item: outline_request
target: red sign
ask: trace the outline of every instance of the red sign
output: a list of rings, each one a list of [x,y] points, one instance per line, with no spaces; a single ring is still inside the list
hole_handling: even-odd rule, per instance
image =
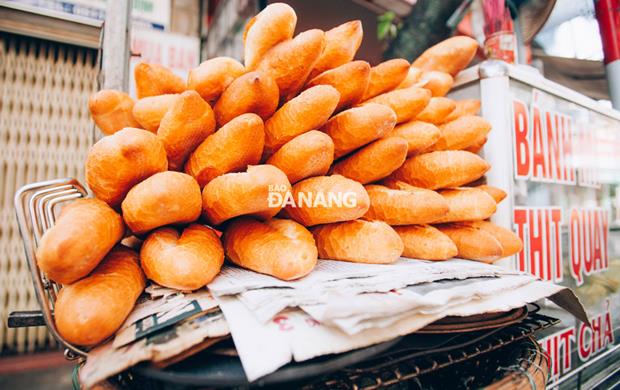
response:
[[[581,209],[573,208],[570,213],[570,217],[569,228],[570,232],[571,274],[579,287],[583,282],[583,276],[600,272],[609,268],[608,247],[609,219],[608,213],[605,209],[599,208]]]

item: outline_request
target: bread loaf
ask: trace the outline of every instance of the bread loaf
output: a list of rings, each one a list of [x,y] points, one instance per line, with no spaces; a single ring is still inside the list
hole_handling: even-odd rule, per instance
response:
[[[303,92],[296,97],[286,103],[270,118],[265,123],[265,155],[269,156],[287,142],[299,135],[311,130],[320,128],[329,118],[335,109],[340,97],[338,91],[334,88],[328,85],[318,85]]]
[[[267,6],[247,23],[243,36],[245,66],[247,70],[254,70],[258,63],[269,49],[281,42],[291,39],[293,36],[297,20],[296,14],[292,7],[283,3],[275,3]]]
[[[209,223],[213,225],[218,225],[227,220],[237,216],[248,215],[263,219],[273,218],[282,208],[285,195],[292,189],[284,172],[272,165],[248,166],[247,171],[242,173],[228,173],[215,178],[204,187],[202,197],[204,215]]]
[[[403,181],[414,186],[430,189],[436,189],[453,187],[457,187],[471,182],[481,177],[490,169],[490,165],[480,157],[472,153],[463,151],[439,151],[418,155],[408,158],[402,166],[391,175],[392,178]]]
[[[315,129],[294,138],[285,144],[274,154],[268,159],[266,163],[277,167],[285,173],[290,183],[293,184],[308,177],[325,175],[328,171],[333,161],[334,149],[334,143],[328,135]]]
[[[487,136],[483,136],[485,137],[480,137],[475,140],[471,145],[464,149],[465,150],[476,154],[480,153],[480,152],[486,143],[488,139]]]
[[[186,88],[186,84],[184,80],[169,69],[161,65],[142,62],[136,65],[134,69],[134,75],[136,87],[136,92],[138,99],[146,97],[167,94],[174,94],[183,92]]]
[[[491,234],[493,236],[498,240],[502,247],[502,252],[501,257],[507,257],[519,253],[523,248],[523,244],[520,238],[512,231],[488,221],[473,221],[464,223],[464,224],[484,231]]]
[[[214,107],[215,117],[219,128],[234,118],[245,113],[254,113],[260,116],[264,120],[270,117],[277,109],[279,98],[278,86],[270,76],[256,72],[248,72],[234,80],[224,91]]]
[[[414,87],[409,87],[409,88],[393,90],[377,96],[366,101],[369,103],[376,103],[386,105],[392,109],[396,113],[397,123],[403,123],[411,120],[423,110],[427,105],[431,97],[431,93],[427,89]]]
[[[142,129],[127,128],[103,138],[93,145],[89,150],[85,166],[85,174],[87,183],[95,196],[112,206],[119,205],[129,190],[136,184],[156,173],[167,170],[168,164],[164,145],[154,134]]]
[[[455,102],[451,99],[443,97],[432,97],[427,105],[422,112],[419,113],[416,117],[417,120],[427,122],[434,124],[438,124],[443,123],[445,117],[446,117],[454,110],[456,106]]]
[[[207,102],[212,102],[216,101],[227,87],[237,78],[245,73],[245,67],[235,59],[228,57],[216,57],[203,62],[197,67],[189,71],[188,80],[188,89],[194,90]]]
[[[324,72],[350,62],[354,57],[362,41],[363,35],[362,23],[358,20],[354,20],[342,24],[325,32],[325,46],[319,58],[311,72],[308,78],[312,78]]]
[[[283,280],[291,280],[300,278],[310,273],[317,263],[317,250],[311,233],[302,226],[294,221],[281,219],[271,219],[265,222],[260,222],[250,218],[240,218],[231,222],[224,232],[223,239],[227,257],[234,263],[242,267],[261,273],[273,276]]]
[[[146,130],[156,133],[160,125],[162,119],[174,104],[181,94],[165,94],[161,95],[146,97],[141,99],[136,102],[133,108],[133,116],[140,126]]]
[[[471,61],[475,55],[478,48],[478,44],[475,39],[465,36],[456,36],[444,40],[429,48],[412,63],[413,66],[426,70],[434,70],[448,73],[454,76],[466,67]]]
[[[215,118],[211,107],[199,96],[197,92],[191,90],[182,93],[162,119],[157,134],[158,138],[162,140],[166,151],[170,170],[178,170],[182,169],[186,159],[189,155],[206,137],[214,132],[215,128]]]
[[[397,125],[391,132],[389,132],[385,137],[399,137],[405,139],[408,144],[408,157],[418,154],[428,149],[434,145],[440,137],[440,131],[438,127],[430,123],[414,120]]]
[[[37,263],[40,269],[46,274],[48,278],[58,283],[65,284],[73,283],[89,274],[101,261],[114,245],[120,241],[124,234],[125,228],[121,217],[103,201],[96,199],[78,199],[65,207],[53,226],[42,235],[36,254]]]
[[[363,216],[367,211],[370,203],[367,192],[361,184],[339,175],[321,176],[309,178],[295,184],[292,189],[292,198],[295,203],[286,205],[286,212],[290,218],[306,226],[352,220]]]
[[[423,71],[420,69],[413,66],[410,66],[406,77],[397,87],[397,89],[407,88],[413,86],[417,86],[420,81]]]
[[[469,115],[476,115],[479,113],[481,104],[480,100],[476,99],[463,99],[455,101],[455,108],[448,116],[444,118],[444,123],[452,121],[462,116]]]
[[[122,204],[123,217],[127,225],[135,235],[140,235],[158,227],[171,224],[181,224],[193,222],[200,216],[202,202],[199,184],[190,176],[181,172],[166,171],[154,175],[136,185],[130,190]]]
[[[306,87],[312,87],[318,85],[329,85],[335,88],[340,94],[340,98],[336,107],[336,111],[346,108],[361,101],[362,96],[368,84],[370,72],[370,65],[364,61],[354,61],[326,71],[318,75],[309,81]]]
[[[368,185],[365,187],[370,199],[370,207],[362,219],[369,220],[381,220],[393,226],[398,225],[424,224],[436,221],[448,213],[448,205],[442,196],[433,191],[429,190],[412,187],[394,189],[379,185]]]
[[[440,97],[444,96],[449,92],[453,85],[454,81],[453,77],[449,74],[444,72],[436,71],[423,71],[419,81],[416,86],[422,87],[430,91],[433,97]]]
[[[267,51],[256,67],[257,70],[272,78],[278,86],[281,100],[288,100],[295,96],[305,83],[312,69],[316,63],[325,46],[324,32],[318,29],[314,29],[300,33],[292,39],[281,42]]]
[[[133,250],[119,245],[112,250],[95,270],[89,276],[70,285],[62,287],[59,293],[54,306],[54,320],[59,333],[68,342],[76,345],[91,346],[98,344],[113,335],[121,326],[134,307],[136,300],[141,294],[145,286],[145,279],[138,263],[138,256]],[[86,240],[91,245],[95,244],[95,240]]]
[[[259,163],[262,155],[264,143],[264,125],[260,117],[256,114],[248,113],[239,116],[230,121],[213,134],[207,137],[189,157],[185,166],[185,172],[196,179],[201,188],[216,177],[226,173],[245,170],[248,165],[254,165]]]
[[[434,222],[440,223],[483,220],[488,218],[496,212],[496,202],[490,195],[483,191],[475,188],[455,188],[439,191],[440,195],[444,198],[448,205],[449,212]]]
[[[138,123],[134,118],[132,114],[132,110],[134,106],[134,100],[127,94],[123,92],[115,90],[100,90],[89,97],[89,110],[95,123],[103,133],[107,135],[112,134],[126,127],[139,127]]]
[[[322,225],[311,229],[318,249],[319,258],[364,263],[384,264],[396,262],[402,254],[404,247],[402,241],[394,229],[384,222],[376,221],[353,220],[344,222]]]
[[[483,118],[471,115],[467,115],[458,118],[453,121],[444,124],[440,126],[440,138],[432,147],[433,150],[460,150],[465,149],[475,144],[477,140],[486,138],[486,136],[491,129],[491,124]]]
[[[408,61],[404,59],[393,59],[381,63],[371,68],[368,86],[361,100],[364,101],[384,93],[395,89],[400,83],[404,81],[408,74],[410,66]]]
[[[479,189],[485,192],[491,196],[495,201],[496,203],[500,203],[502,200],[506,198],[507,194],[506,192],[499,188],[484,184],[482,185],[476,186],[475,188]]]
[[[141,265],[147,278],[162,286],[184,291],[193,291],[201,288],[213,280],[220,270],[224,261],[224,251],[219,238],[213,230],[200,224],[191,224],[180,233],[176,229],[168,227],[160,228],[152,232],[143,243],[140,253]]]
[[[380,138],[392,130],[396,122],[396,116],[394,112],[390,107],[379,104],[369,103],[362,106],[349,109],[338,114],[331,118],[321,129],[331,137],[335,146],[334,153],[334,157],[338,158],[349,153],[354,150],[375,140]]]
[[[501,258],[503,251],[501,244],[493,235],[484,230],[462,224],[442,224],[436,226],[440,231],[448,236],[456,245],[458,252],[457,257],[489,263],[491,263]]]
[[[406,226],[395,226],[394,229],[400,237],[403,242],[404,246],[403,256],[407,258],[429,260],[446,260],[457,256],[458,252],[457,248],[453,241],[446,235],[436,228],[429,225],[408,225]]]
[[[377,140],[346,157],[334,164],[332,173],[341,175],[365,184],[379,180],[388,176],[402,165],[407,156],[408,144],[405,139],[398,137],[390,137]]]

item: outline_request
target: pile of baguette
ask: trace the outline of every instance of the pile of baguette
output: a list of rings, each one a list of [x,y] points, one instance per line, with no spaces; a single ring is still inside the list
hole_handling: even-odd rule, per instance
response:
[[[312,272],[318,258],[367,263],[392,263],[401,257],[439,261],[456,257],[490,263],[521,250],[521,242],[512,232],[487,221],[506,194],[501,189],[474,184],[491,168],[478,154],[492,126],[477,114],[480,104],[477,100],[454,101],[446,97],[455,75],[469,64],[478,48],[474,39],[456,36],[433,46],[412,63],[400,58],[373,65],[353,59],[364,35],[360,21],[347,22],[326,32],[316,29],[294,34],[297,16],[290,6],[275,2],[249,21],[244,34],[245,64],[226,57],[211,58],[190,71],[187,82],[161,65],[142,63],[135,68],[137,102],[121,91],[103,90],[93,95],[88,103],[94,121],[106,136],[91,147],[86,162],[86,181],[95,198],[77,200],[63,209],[55,225],[44,234],[37,252],[38,265],[48,278],[63,285],[55,305],[55,321],[60,334],[72,344],[94,346],[115,333],[132,309],[148,279],[160,285],[181,290],[196,290],[208,284],[218,273],[226,258],[238,266],[286,280],[298,279]],[[348,203],[273,204],[274,193],[278,199],[299,199],[305,195],[328,199],[335,194],[348,194]]]

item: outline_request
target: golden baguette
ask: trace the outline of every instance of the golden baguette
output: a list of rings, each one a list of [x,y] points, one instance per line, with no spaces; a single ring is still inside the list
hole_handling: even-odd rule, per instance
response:
[[[467,115],[458,118],[453,121],[444,124],[440,126],[441,134],[439,140],[430,148],[433,150],[461,150],[466,149],[477,143],[481,139],[486,139],[486,135],[491,131],[491,124],[483,118],[478,116]]]
[[[413,66],[410,66],[406,77],[397,87],[397,89],[407,88],[418,84],[419,83],[422,76],[423,72],[422,70]]]
[[[501,258],[503,251],[501,243],[490,233],[484,230],[463,224],[447,224],[435,225],[438,229],[449,237],[455,244],[458,250],[457,257],[465,259],[474,260],[486,263],[491,263]]]
[[[406,122],[413,119],[417,115],[426,107],[431,97],[431,94],[429,90],[423,88],[413,87],[394,90],[378,95],[368,100],[363,104],[371,103],[375,103],[387,105],[389,107],[396,113],[397,123]]]
[[[445,96],[449,92],[453,85],[454,81],[453,77],[449,74],[444,72],[436,71],[423,71],[419,81],[416,85],[417,86],[430,90],[433,97],[440,97]]]
[[[408,151],[407,156],[410,157],[429,149],[436,143],[440,136],[440,131],[438,127],[430,123],[414,120],[400,124],[394,127],[393,131],[389,132],[385,137],[399,137],[405,139],[408,144]]]
[[[228,57],[216,57],[203,62],[197,67],[189,71],[188,80],[188,89],[194,90],[206,101],[210,103],[216,101],[227,87],[238,77],[245,73],[245,67],[235,59]]]
[[[427,105],[422,112],[421,112],[416,116],[416,120],[422,121],[434,124],[436,125],[444,122],[445,117],[449,115],[455,108],[456,106],[455,102],[451,99],[443,97],[432,97]]]
[[[181,94],[165,94],[154,96],[146,97],[138,100],[133,107],[132,112],[133,116],[140,126],[146,130],[156,133],[160,125],[162,119],[179,97]]]
[[[161,65],[141,62],[134,69],[134,74],[137,98],[140,99],[145,97],[166,94],[174,94],[181,93],[186,90],[186,84],[184,80],[169,69]]]
[[[492,186],[484,184],[473,187],[484,191],[490,195],[495,201],[496,203],[500,203],[502,200],[506,198],[507,194],[506,192],[499,188]]]
[[[463,99],[455,101],[455,108],[448,116],[444,118],[444,123],[452,121],[462,116],[469,115],[478,115],[479,111],[480,111],[481,103],[479,99]]]
[[[400,237],[404,245],[403,257],[415,259],[432,260],[434,261],[450,259],[458,255],[458,250],[453,241],[445,234],[436,228],[430,225],[409,225],[405,226],[395,226],[394,229]]]
[[[384,93],[395,89],[407,77],[409,70],[409,62],[404,59],[393,59],[381,63],[371,68],[368,86],[363,95],[361,100],[364,101]]]
[[[333,69],[349,62],[353,59],[362,41],[363,35],[362,23],[358,20],[354,20],[342,24],[331,29],[325,32],[325,46],[320,56],[310,74],[309,77],[311,79],[324,72]]]
[[[465,224],[485,231],[493,235],[500,243],[502,247],[502,257],[507,257],[519,253],[523,248],[523,244],[520,238],[512,231],[488,221],[473,221],[471,222],[466,222]]]
[[[368,220],[380,220],[392,225],[406,225],[430,223],[439,219],[447,213],[449,209],[445,199],[434,191],[412,187],[395,189],[390,188],[380,185],[367,185],[365,187],[370,199],[370,208],[362,218]]]
[[[495,213],[497,205],[494,199],[484,191],[476,188],[467,188],[463,187],[439,191],[439,193],[445,200],[449,208],[449,212],[434,222],[439,223],[485,220]]]
[[[112,134],[126,127],[139,127],[139,123],[134,118],[132,112],[134,105],[134,100],[127,94],[123,92],[115,90],[100,90],[90,96],[88,104],[89,110],[95,123],[103,133],[107,135]]]
[[[411,65],[426,70],[433,70],[445,72],[454,76],[466,67],[471,61],[475,55],[478,48],[478,44],[476,40],[472,38],[464,36],[456,36],[444,40],[429,48],[420,55]]]
[[[370,72],[370,65],[364,61],[354,61],[326,71],[318,75],[312,79],[306,84],[306,88],[310,88],[317,85],[329,85],[335,88],[340,94],[340,98],[337,106],[336,111],[346,108],[361,101],[362,96],[368,84]]]

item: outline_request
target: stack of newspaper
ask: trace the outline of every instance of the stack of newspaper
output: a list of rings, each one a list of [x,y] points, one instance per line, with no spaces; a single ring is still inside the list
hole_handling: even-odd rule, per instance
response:
[[[301,280],[288,282],[227,265],[206,291],[190,294],[184,294],[155,286],[148,289],[154,299],[140,304],[115,339],[91,352],[79,378],[88,386],[143,360],[164,361],[198,345],[209,345],[230,332],[248,380],[253,381],[274,371],[292,361],[302,361],[323,355],[344,352],[386,341],[415,331],[445,316],[466,316],[483,313],[506,311],[548,297],[578,316],[585,318],[583,310],[570,290],[506,268],[458,259],[440,262],[401,259],[397,263],[388,265],[358,264],[321,259],[313,272]],[[163,343],[147,340],[148,336],[166,339]],[[174,337],[161,333],[167,327]]]

